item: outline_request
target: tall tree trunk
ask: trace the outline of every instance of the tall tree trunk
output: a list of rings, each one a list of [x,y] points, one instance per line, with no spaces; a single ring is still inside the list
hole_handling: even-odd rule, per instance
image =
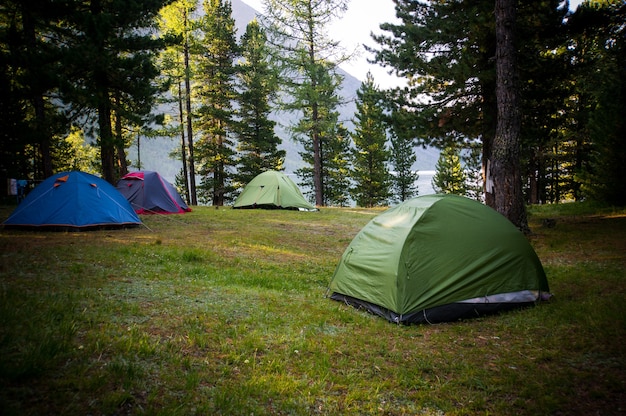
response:
[[[190,204],[190,197],[188,177],[187,158],[187,150],[185,140],[185,134],[184,117],[183,104],[182,87],[180,81],[178,84],[178,94],[179,114],[181,130],[181,157],[183,168],[185,199],[187,204]]]
[[[115,148],[111,125],[111,108],[110,103],[106,101],[107,97],[106,91],[100,96],[100,102],[98,106],[98,117],[102,170],[103,178],[108,182],[115,185],[116,181],[115,168]]]
[[[106,52],[104,34],[100,31],[96,25],[90,26],[87,34],[90,38],[95,51],[94,57],[96,66],[94,73],[94,95],[96,96],[99,133],[99,141],[101,153],[101,165],[103,179],[115,186],[116,181],[115,168],[115,143],[113,135],[111,120],[112,112],[112,106],[110,94],[110,85],[106,66],[100,60],[106,56]],[[91,18],[96,22],[103,10],[102,0],[91,0],[90,5]]]
[[[141,156],[140,158],[141,152],[141,141],[139,132],[138,132],[136,141],[137,145],[137,168],[142,171]]]
[[[45,77],[38,76],[37,72],[44,69],[36,65],[35,55],[39,52],[37,50],[35,24],[34,20],[31,14],[31,6],[27,0],[22,3],[22,21],[24,34],[29,60],[28,64],[32,72],[34,88],[31,89],[31,98],[34,109],[35,118],[34,123],[34,129],[40,157],[41,169],[44,178],[52,176],[53,172],[52,160],[50,146],[51,138],[46,125],[45,104],[43,94],[43,88],[40,84]]]
[[[121,138],[123,133],[122,128],[120,117],[116,113],[116,137],[117,137],[115,146],[117,155],[116,159],[117,163],[119,177],[122,177],[128,174],[128,165],[126,157],[125,149]]]
[[[126,158],[125,148],[124,144],[122,118],[118,110],[115,113],[115,147],[117,155],[117,161],[118,173],[119,177],[122,177],[128,173],[128,164]],[[121,99],[119,93],[116,93],[115,98],[115,103],[117,108],[119,109],[121,105]]]
[[[190,77],[189,52],[189,46],[187,36],[187,27],[188,23],[186,11],[185,9],[184,16],[185,38],[183,47],[185,74],[186,111],[187,127],[187,133],[189,153],[189,188],[191,199],[191,205],[197,205],[197,200],[195,176],[194,148],[193,141],[192,115],[191,108],[191,94]]]
[[[485,204],[491,207],[495,206],[493,186],[493,182],[491,172],[491,167],[492,153],[497,121],[497,104],[494,94],[484,94],[484,116],[482,132],[482,162],[483,184],[483,188],[485,200]],[[495,82],[491,83],[485,83],[482,87],[486,91],[495,91],[496,86]]]
[[[316,206],[324,206],[324,197],[322,181],[322,160],[321,153],[322,153],[320,136],[316,126],[312,135],[313,145],[313,158],[314,162],[313,171],[313,178]],[[317,104],[314,104],[312,119],[314,126],[318,124]]]
[[[514,39],[516,12],[516,0],[496,0],[495,16],[496,20],[496,74],[497,120],[496,133],[493,145],[488,179],[492,181],[494,208],[506,217],[523,232],[529,232],[522,188],[520,161],[520,145],[521,115],[518,102],[517,74],[515,58],[515,43]]]
[[[312,112],[311,117],[313,128],[312,135],[311,135],[313,151],[313,180],[316,206],[324,206],[324,197],[322,177],[323,173],[322,168],[322,152],[321,145],[319,112],[317,99],[316,97],[312,103]],[[314,45],[312,42],[309,47],[309,58],[311,67],[316,69],[316,61]],[[311,87],[314,91],[317,87],[317,68],[311,80]],[[313,39],[313,33],[311,30],[310,35],[310,39]],[[310,15],[312,13],[309,9]]]
[[[213,191],[212,206],[224,206],[225,184],[225,166],[223,157],[219,157],[214,163],[214,172]],[[224,138],[220,135],[214,138],[215,144],[216,154],[220,155],[223,154]],[[222,124],[219,120],[217,124]]]

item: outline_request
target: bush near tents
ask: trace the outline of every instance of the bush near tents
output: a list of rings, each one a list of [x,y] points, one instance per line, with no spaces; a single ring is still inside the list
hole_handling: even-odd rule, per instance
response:
[[[549,287],[541,262],[525,236],[506,218],[494,210],[474,200],[454,195],[428,195],[411,199],[382,213],[370,221],[353,239],[343,254],[330,283],[331,298],[368,311],[397,323],[435,323],[477,316],[529,305],[549,297]]]
[[[100,178],[84,172],[76,171],[69,171],[55,174],[37,185],[21,202],[13,212],[2,224],[7,228],[22,228],[76,231],[101,228],[117,228],[137,226],[142,223],[129,203],[112,185]]]

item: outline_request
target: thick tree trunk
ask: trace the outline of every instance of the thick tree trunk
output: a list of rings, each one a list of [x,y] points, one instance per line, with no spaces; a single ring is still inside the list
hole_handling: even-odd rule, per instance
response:
[[[521,116],[518,101],[517,76],[515,57],[515,44],[514,40],[516,0],[496,0],[496,74],[497,120],[496,133],[492,149],[492,154],[487,175],[492,187],[494,208],[506,217],[523,232],[529,232],[522,188],[520,161],[520,142]]]
[[[101,156],[102,170],[103,178],[108,182],[114,185],[116,184],[115,171],[115,148],[111,125],[111,108],[110,104],[104,101],[107,93],[103,93],[101,99],[101,101],[98,107],[98,116]]]
[[[36,35],[34,20],[31,14],[32,11],[29,2],[22,3],[22,20],[23,28],[29,61],[29,65],[34,72],[32,74],[37,80],[32,82],[33,88],[31,92],[31,97],[35,115],[34,128],[37,142],[41,159],[41,164],[40,168],[44,179],[53,175],[53,169],[50,145],[51,139],[48,126],[46,124],[45,103],[43,95],[43,88],[40,84],[41,79],[46,78],[37,76],[37,71],[44,68],[35,67],[33,58],[37,52]]]

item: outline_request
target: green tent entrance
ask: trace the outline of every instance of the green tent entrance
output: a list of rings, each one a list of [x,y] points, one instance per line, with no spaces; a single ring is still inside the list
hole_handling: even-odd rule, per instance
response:
[[[358,308],[362,308],[396,323],[432,323],[450,321],[531,305],[550,296],[547,279],[540,261],[526,237],[506,218],[494,210],[474,200],[454,195],[428,195],[411,199],[382,213],[373,219],[356,235],[343,254],[329,285],[331,299],[342,301]]]
[[[294,182],[287,176],[281,172],[270,170],[262,173],[258,175],[246,185],[244,189],[235,202],[233,208],[242,209],[264,208],[267,209],[286,209],[306,211],[318,211],[315,207],[306,201],[300,190]]]

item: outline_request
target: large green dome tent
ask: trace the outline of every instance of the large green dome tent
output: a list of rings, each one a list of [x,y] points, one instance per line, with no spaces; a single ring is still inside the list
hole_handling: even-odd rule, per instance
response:
[[[450,321],[531,305],[550,296],[547,279],[540,261],[527,239],[508,219],[489,207],[471,199],[454,195],[428,195],[414,198],[387,210],[374,218],[356,235],[343,254],[330,283],[329,290],[332,298],[381,316],[394,323],[432,323]]]
[[[270,170],[258,175],[247,184],[242,192],[238,197],[233,207],[241,209],[247,208],[288,209],[306,211],[317,211],[315,207],[306,201],[299,188],[288,176],[281,172]]]

